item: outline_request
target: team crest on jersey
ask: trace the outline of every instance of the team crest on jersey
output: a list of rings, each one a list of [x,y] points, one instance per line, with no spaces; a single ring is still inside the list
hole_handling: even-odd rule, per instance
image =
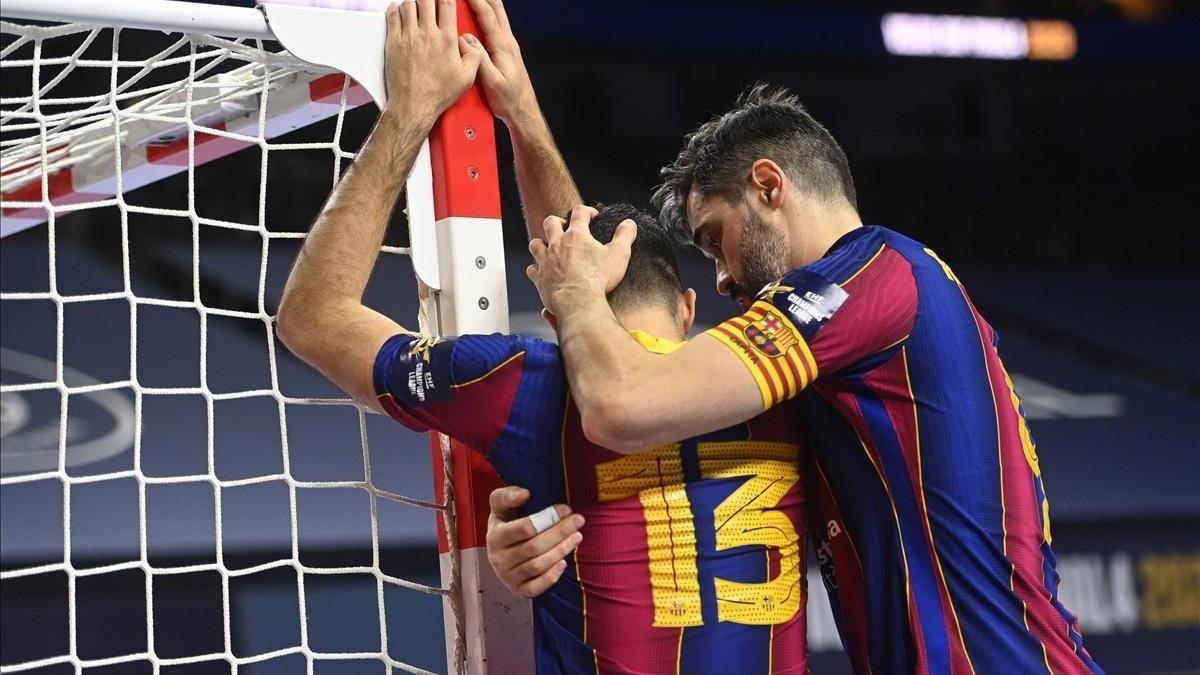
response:
[[[778,358],[784,355],[799,342],[799,338],[784,317],[772,311],[767,311],[763,317],[750,323],[742,331],[749,343],[762,354],[771,358]]]

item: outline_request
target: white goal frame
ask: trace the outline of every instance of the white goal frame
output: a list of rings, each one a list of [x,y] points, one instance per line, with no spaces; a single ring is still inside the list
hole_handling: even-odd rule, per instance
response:
[[[428,330],[435,335],[508,332],[508,309],[493,120],[476,85],[443,115],[422,147],[406,188],[413,268],[419,281]],[[383,73],[384,16],[380,13],[279,5],[251,9],[166,0],[4,0],[0,17],[123,28],[138,28],[279,42],[292,55],[327,70],[297,74],[297,81],[270,97],[265,114],[268,139],[336,115],[345,96],[347,107],[386,100]],[[497,476],[476,453],[449,438],[433,434],[436,498],[443,503],[438,534],[443,586],[451,590],[444,600],[448,662],[452,672],[533,673],[534,669],[530,602],[509,595],[488,565],[484,543],[490,489],[500,484]],[[187,170],[178,155],[200,162],[196,147],[205,144],[204,162],[245,148],[244,136],[257,132],[260,116],[256,92],[250,91],[192,113],[214,132],[201,135],[189,126],[143,119],[123,124],[121,190],[128,191]],[[25,163],[4,170],[29,172],[30,180],[0,195],[0,237],[41,224],[54,214],[116,202],[117,181],[111,161],[86,156],[89,138],[75,135],[68,145],[46,149]],[[479,31],[465,0],[458,0],[459,33]],[[238,71],[213,77],[235,85]],[[346,75],[353,79],[343,95]],[[332,41],[329,35],[354,37]]]

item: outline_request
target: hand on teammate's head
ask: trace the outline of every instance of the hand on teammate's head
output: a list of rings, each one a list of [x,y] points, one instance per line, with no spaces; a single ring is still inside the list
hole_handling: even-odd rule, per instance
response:
[[[584,522],[582,515],[572,513],[570,508],[563,504],[554,505],[560,521],[539,534],[530,518],[518,516],[519,509],[531,498],[527,489],[508,485],[493,491],[489,500],[491,509],[486,539],[489,562],[499,578],[512,593],[528,598],[538,597],[555,584],[566,569],[566,557],[582,542],[582,535],[579,531]]]
[[[388,100],[387,107],[397,109],[405,118],[421,120],[431,126],[440,114],[458,99],[462,92],[474,82],[483,53],[482,47],[473,35],[458,36],[456,4],[454,0],[405,0],[391,5],[386,10],[387,36],[385,50],[385,73]]]
[[[537,287],[540,296],[548,310],[562,317],[562,306],[571,305],[573,294],[597,294],[602,297],[613,290],[623,279],[629,262],[632,244],[637,235],[637,227],[633,220],[622,221],[608,244],[601,244],[591,234],[588,223],[599,212],[591,207],[580,205],[571,210],[569,224],[561,218],[551,216],[544,221],[545,240],[531,240],[529,248],[535,262],[527,268],[527,274]]]

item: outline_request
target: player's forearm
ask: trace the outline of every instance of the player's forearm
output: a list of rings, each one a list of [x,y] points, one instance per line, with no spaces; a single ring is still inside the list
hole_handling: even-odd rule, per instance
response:
[[[319,214],[293,267],[281,301],[277,324],[278,336],[291,351],[361,399],[370,388],[359,381],[361,373],[342,373],[346,342],[364,338],[373,344],[382,333],[393,334],[402,328],[362,305],[362,297],[374,266],[394,204],[432,122],[419,115],[385,108],[367,142]],[[372,332],[354,333],[353,326],[374,326]]]
[[[559,340],[573,399],[580,412],[584,432],[592,441],[619,452],[632,452],[646,449],[649,445],[643,444],[647,423],[653,421],[655,401],[665,400],[664,393],[647,386],[643,375],[652,372],[654,356],[641,347],[617,321],[604,298],[582,299],[569,305],[571,310],[558,314]]]
[[[406,117],[399,111],[385,110],[370,137],[318,216],[292,270],[281,305],[281,321],[293,314],[310,326],[322,317],[330,318],[325,309],[342,304],[359,304],[372,271],[396,200],[431,124],[412,116]]]
[[[620,326],[603,298],[582,298],[567,303],[557,299],[560,345],[573,398],[579,410],[584,431],[591,441],[620,453],[633,453],[720,429],[748,420],[763,411],[763,402],[752,375],[728,349],[711,337],[701,336],[683,348],[669,354],[653,354],[644,349]]]
[[[534,101],[525,113],[513,119],[509,124],[510,135],[514,150],[516,176],[529,238],[539,238],[543,236],[542,224],[547,216],[565,214],[575,205],[582,202],[579,192],[555,142],[549,127]]]

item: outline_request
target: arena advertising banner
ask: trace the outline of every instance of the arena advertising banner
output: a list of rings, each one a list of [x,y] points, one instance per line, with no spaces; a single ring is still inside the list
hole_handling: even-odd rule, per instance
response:
[[[1109,674],[1187,672],[1200,668],[1200,521],[1190,520],[1149,522],[1068,524],[1056,525],[1054,546],[1058,554],[1058,571],[1061,577],[1060,592],[1064,604],[1078,616],[1085,644],[1095,659]],[[814,673],[849,673],[817,568],[809,568],[809,645]]]

